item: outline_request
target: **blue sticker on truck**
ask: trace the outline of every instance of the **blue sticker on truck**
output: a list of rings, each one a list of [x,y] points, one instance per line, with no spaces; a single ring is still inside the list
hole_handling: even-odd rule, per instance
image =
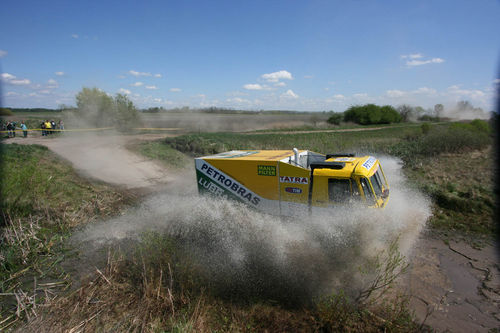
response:
[[[300,194],[302,193],[302,189],[293,187],[286,187],[285,190],[288,193],[296,194]]]
[[[377,160],[374,157],[370,156],[362,165],[366,170],[370,170],[373,166]]]

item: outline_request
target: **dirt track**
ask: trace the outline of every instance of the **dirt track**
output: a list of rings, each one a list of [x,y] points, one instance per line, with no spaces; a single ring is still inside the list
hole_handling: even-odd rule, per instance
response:
[[[465,332],[486,332],[490,329],[500,328],[500,271],[494,247],[489,245],[480,250],[473,249],[464,242],[450,242],[449,246],[440,240],[428,235],[422,235],[414,251],[409,273],[401,280],[402,288],[412,296],[410,305],[419,320],[440,331]],[[40,144],[46,146],[72,163],[79,172],[86,176],[102,181],[132,189],[163,184],[169,181],[168,171],[154,162],[129,151],[124,147],[129,143],[140,140],[153,140],[168,136],[164,134],[120,136],[116,135],[96,136],[80,135],[76,136],[16,138],[3,141],[7,143],[30,144]]]
[[[37,144],[45,146],[72,163],[75,169],[84,176],[127,188],[136,188],[152,186],[165,183],[169,181],[166,170],[156,163],[126,149],[125,145],[131,142],[136,142],[140,140],[153,140],[167,136],[163,134],[155,134],[132,136],[106,135],[99,136],[93,135],[78,134],[69,136],[49,137],[34,136],[26,138],[18,137],[3,141],[7,143],[30,144]]]

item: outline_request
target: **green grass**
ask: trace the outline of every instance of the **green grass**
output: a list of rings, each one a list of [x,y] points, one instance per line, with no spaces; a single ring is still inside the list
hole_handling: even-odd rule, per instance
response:
[[[322,153],[352,151],[358,152],[381,151],[383,147],[387,147],[400,141],[407,136],[416,135],[422,131],[417,127],[388,127],[380,130],[346,132],[334,133],[330,132],[298,133],[287,134],[283,133],[259,134],[217,133],[205,133],[185,135],[166,139],[166,143],[177,150],[195,156],[215,153],[235,149],[291,149],[295,147],[299,149],[306,149]]]
[[[127,197],[103,185],[91,184],[76,175],[70,164],[59,158],[45,147],[33,145],[2,144],[2,186],[0,190],[1,205],[0,228],[0,293],[5,293],[0,298],[0,322],[7,319],[0,328],[17,317],[12,314],[19,306],[19,296],[24,292],[35,297],[30,300],[29,306],[34,306],[42,298],[39,294],[40,288],[34,290],[36,283],[49,282],[54,286],[67,287],[70,281],[60,265],[66,254],[64,242],[73,227],[93,219],[98,216],[114,215]],[[30,312],[18,314],[21,318]]]
[[[182,153],[176,150],[171,147],[166,145],[161,141],[147,141],[136,144],[130,145],[129,148],[141,154],[146,157],[159,161],[168,167],[178,168],[182,168],[188,163],[192,163],[192,160]]]

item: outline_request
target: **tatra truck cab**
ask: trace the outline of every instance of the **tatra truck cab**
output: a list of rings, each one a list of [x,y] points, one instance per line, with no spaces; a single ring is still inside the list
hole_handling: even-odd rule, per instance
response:
[[[382,208],[388,203],[389,187],[379,160],[371,156],[357,157],[351,154],[329,154],[325,155],[305,150],[265,150],[231,151],[209,156],[196,158],[195,163],[199,193],[207,193],[226,198],[236,199],[269,214],[291,216],[303,212],[310,212],[342,205],[362,203],[370,207]]]

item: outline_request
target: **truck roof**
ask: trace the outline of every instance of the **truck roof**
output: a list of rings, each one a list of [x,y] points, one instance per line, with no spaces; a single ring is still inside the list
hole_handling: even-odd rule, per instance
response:
[[[335,174],[341,177],[350,177],[352,173],[364,176],[369,176],[377,169],[373,167],[377,164],[377,158],[370,156],[345,156],[341,154],[342,156],[337,155],[332,157],[317,153],[305,150],[298,150],[299,156],[305,157],[309,155],[314,155],[313,158],[300,159],[299,163],[291,162],[294,158],[294,154],[293,150],[233,150],[230,151],[208,156],[197,158],[205,160],[212,160],[255,161],[253,162],[262,161],[270,162],[273,161],[287,163],[306,169],[310,169],[310,164],[315,162],[326,163],[324,167],[317,167],[316,174]],[[343,164],[343,168],[332,168],[327,166],[328,162],[336,162],[332,164]]]
[[[278,161],[294,156],[294,152],[291,150],[234,150],[225,152],[209,156],[201,157],[199,159],[221,159],[244,160],[253,160]],[[305,150],[299,150],[299,153],[305,152]]]

